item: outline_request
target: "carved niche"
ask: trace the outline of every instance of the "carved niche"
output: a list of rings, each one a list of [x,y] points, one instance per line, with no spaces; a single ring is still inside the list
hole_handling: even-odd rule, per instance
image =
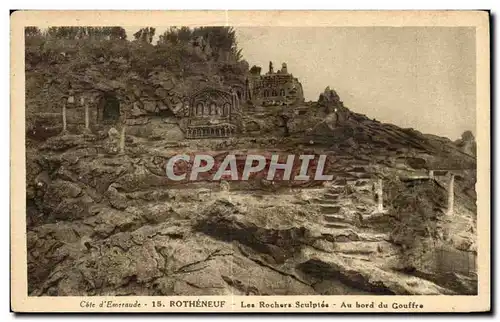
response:
[[[228,137],[235,133],[237,127],[233,122],[233,116],[239,109],[239,100],[236,92],[227,92],[219,89],[211,88],[205,88],[192,95],[187,106],[188,122],[186,130],[186,134],[187,138]]]

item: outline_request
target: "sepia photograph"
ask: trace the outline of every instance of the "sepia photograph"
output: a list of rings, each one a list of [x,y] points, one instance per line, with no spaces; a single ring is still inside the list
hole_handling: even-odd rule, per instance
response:
[[[478,113],[480,86],[489,91],[489,66],[480,73],[478,62],[489,48],[474,25],[429,24],[415,25],[324,25],[274,24],[270,12],[266,24],[224,23],[162,24],[159,18],[140,26],[123,18],[120,23],[56,23],[26,18],[20,27],[22,56],[17,57],[24,89],[17,147],[23,146],[19,158],[18,197],[24,243],[15,247],[24,254],[25,289],[17,290],[30,299],[78,297],[73,309],[162,308],[228,308],[223,298],[239,297],[228,310],[297,308],[310,310],[374,309],[378,297],[388,302],[377,309],[409,310],[426,308],[417,300],[431,294],[428,303],[465,296],[465,302],[480,295],[479,270],[489,271],[489,190],[480,193],[477,187],[489,188],[489,92],[482,99],[482,113]],[[330,296],[361,296],[351,303]],[[290,296],[317,296],[312,302],[298,299]],[[488,14],[479,18],[488,33]],[[142,302],[135,296],[165,299]],[[391,297],[408,296],[408,300],[391,301]],[[478,238],[486,238],[482,251]],[[113,301],[91,300],[105,296]]]

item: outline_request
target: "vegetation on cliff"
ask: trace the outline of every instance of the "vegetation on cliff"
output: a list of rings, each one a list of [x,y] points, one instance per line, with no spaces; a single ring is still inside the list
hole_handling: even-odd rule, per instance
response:
[[[149,27],[140,29],[134,35],[134,39],[128,39],[125,30],[120,27],[52,27],[42,31],[36,27],[27,27],[25,31],[26,89],[27,116],[42,112],[59,112],[61,103],[71,92],[111,91],[120,93],[125,103],[148,100],[171,108],[186,94],[193,91],[201,83],[213,82],[215,78],[221,82],[232,83],[236,82],[243,83],[248,69],[248,63],[241,58],[241,51],[237,45],[234,28],[227,27],[171,28],[159,36],[157,43],[153,44],[156,29]]]

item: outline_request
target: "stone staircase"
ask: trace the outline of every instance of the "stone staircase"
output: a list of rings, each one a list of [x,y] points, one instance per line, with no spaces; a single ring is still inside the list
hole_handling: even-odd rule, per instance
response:
[[[351,197],[354,194],[367,196],[368,200],[373,200],[374,196],[373,185],[375,181],[371,177],[364,167],[355,166],[348,169],[335,179],[330,187],[326,189],[322,196],[310,200],[318,207],[318,213],[321,217],[322,233],[334,236],[357,236],[353,238],[335,242],[335,253],[343,257],[361,260],[370,260],[375,256],[380,256],[384,249],[390,247],[386,241],[386,236],[383,234],[372,232],[362,227],[361,223],[364,215],[370,215],[377,211],[377,207],[376,202],[370,203],[361,203]]]

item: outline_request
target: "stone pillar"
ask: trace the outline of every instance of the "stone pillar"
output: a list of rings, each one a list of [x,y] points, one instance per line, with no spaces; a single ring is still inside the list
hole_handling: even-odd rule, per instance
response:
[[[120,154],[124,154],[125,152],[125,136],[126,126],[127,125],[123,124],[121,130],[119,144],[119,152]]]
[[[454,212],[454,174],[450,173],[449,175],[448,192],[448,202],[447,215],[449,216],[453,216]]]
[[[62,113],[63,128],[63,132],[66,132],[67,130],[67,126],[66,109],[66,102],[63,102]]]
[[[240,109],[239,108],[239,99],[237,93],[235,93],[237,92],[233,93],[233,105],[236,110]]]
[[[434,170],[429,170],[429,174],[428,175],[430,179],[434,179]]]
[[[89,113],[88,104],[86,103],[84,103],[85,115],[85,127],[86,131],[89,131]]]
[[[377,211],[379,212],[383,212],[383,182],[381,178],[380,179],[379,177],[376,191],[377,195]]]

